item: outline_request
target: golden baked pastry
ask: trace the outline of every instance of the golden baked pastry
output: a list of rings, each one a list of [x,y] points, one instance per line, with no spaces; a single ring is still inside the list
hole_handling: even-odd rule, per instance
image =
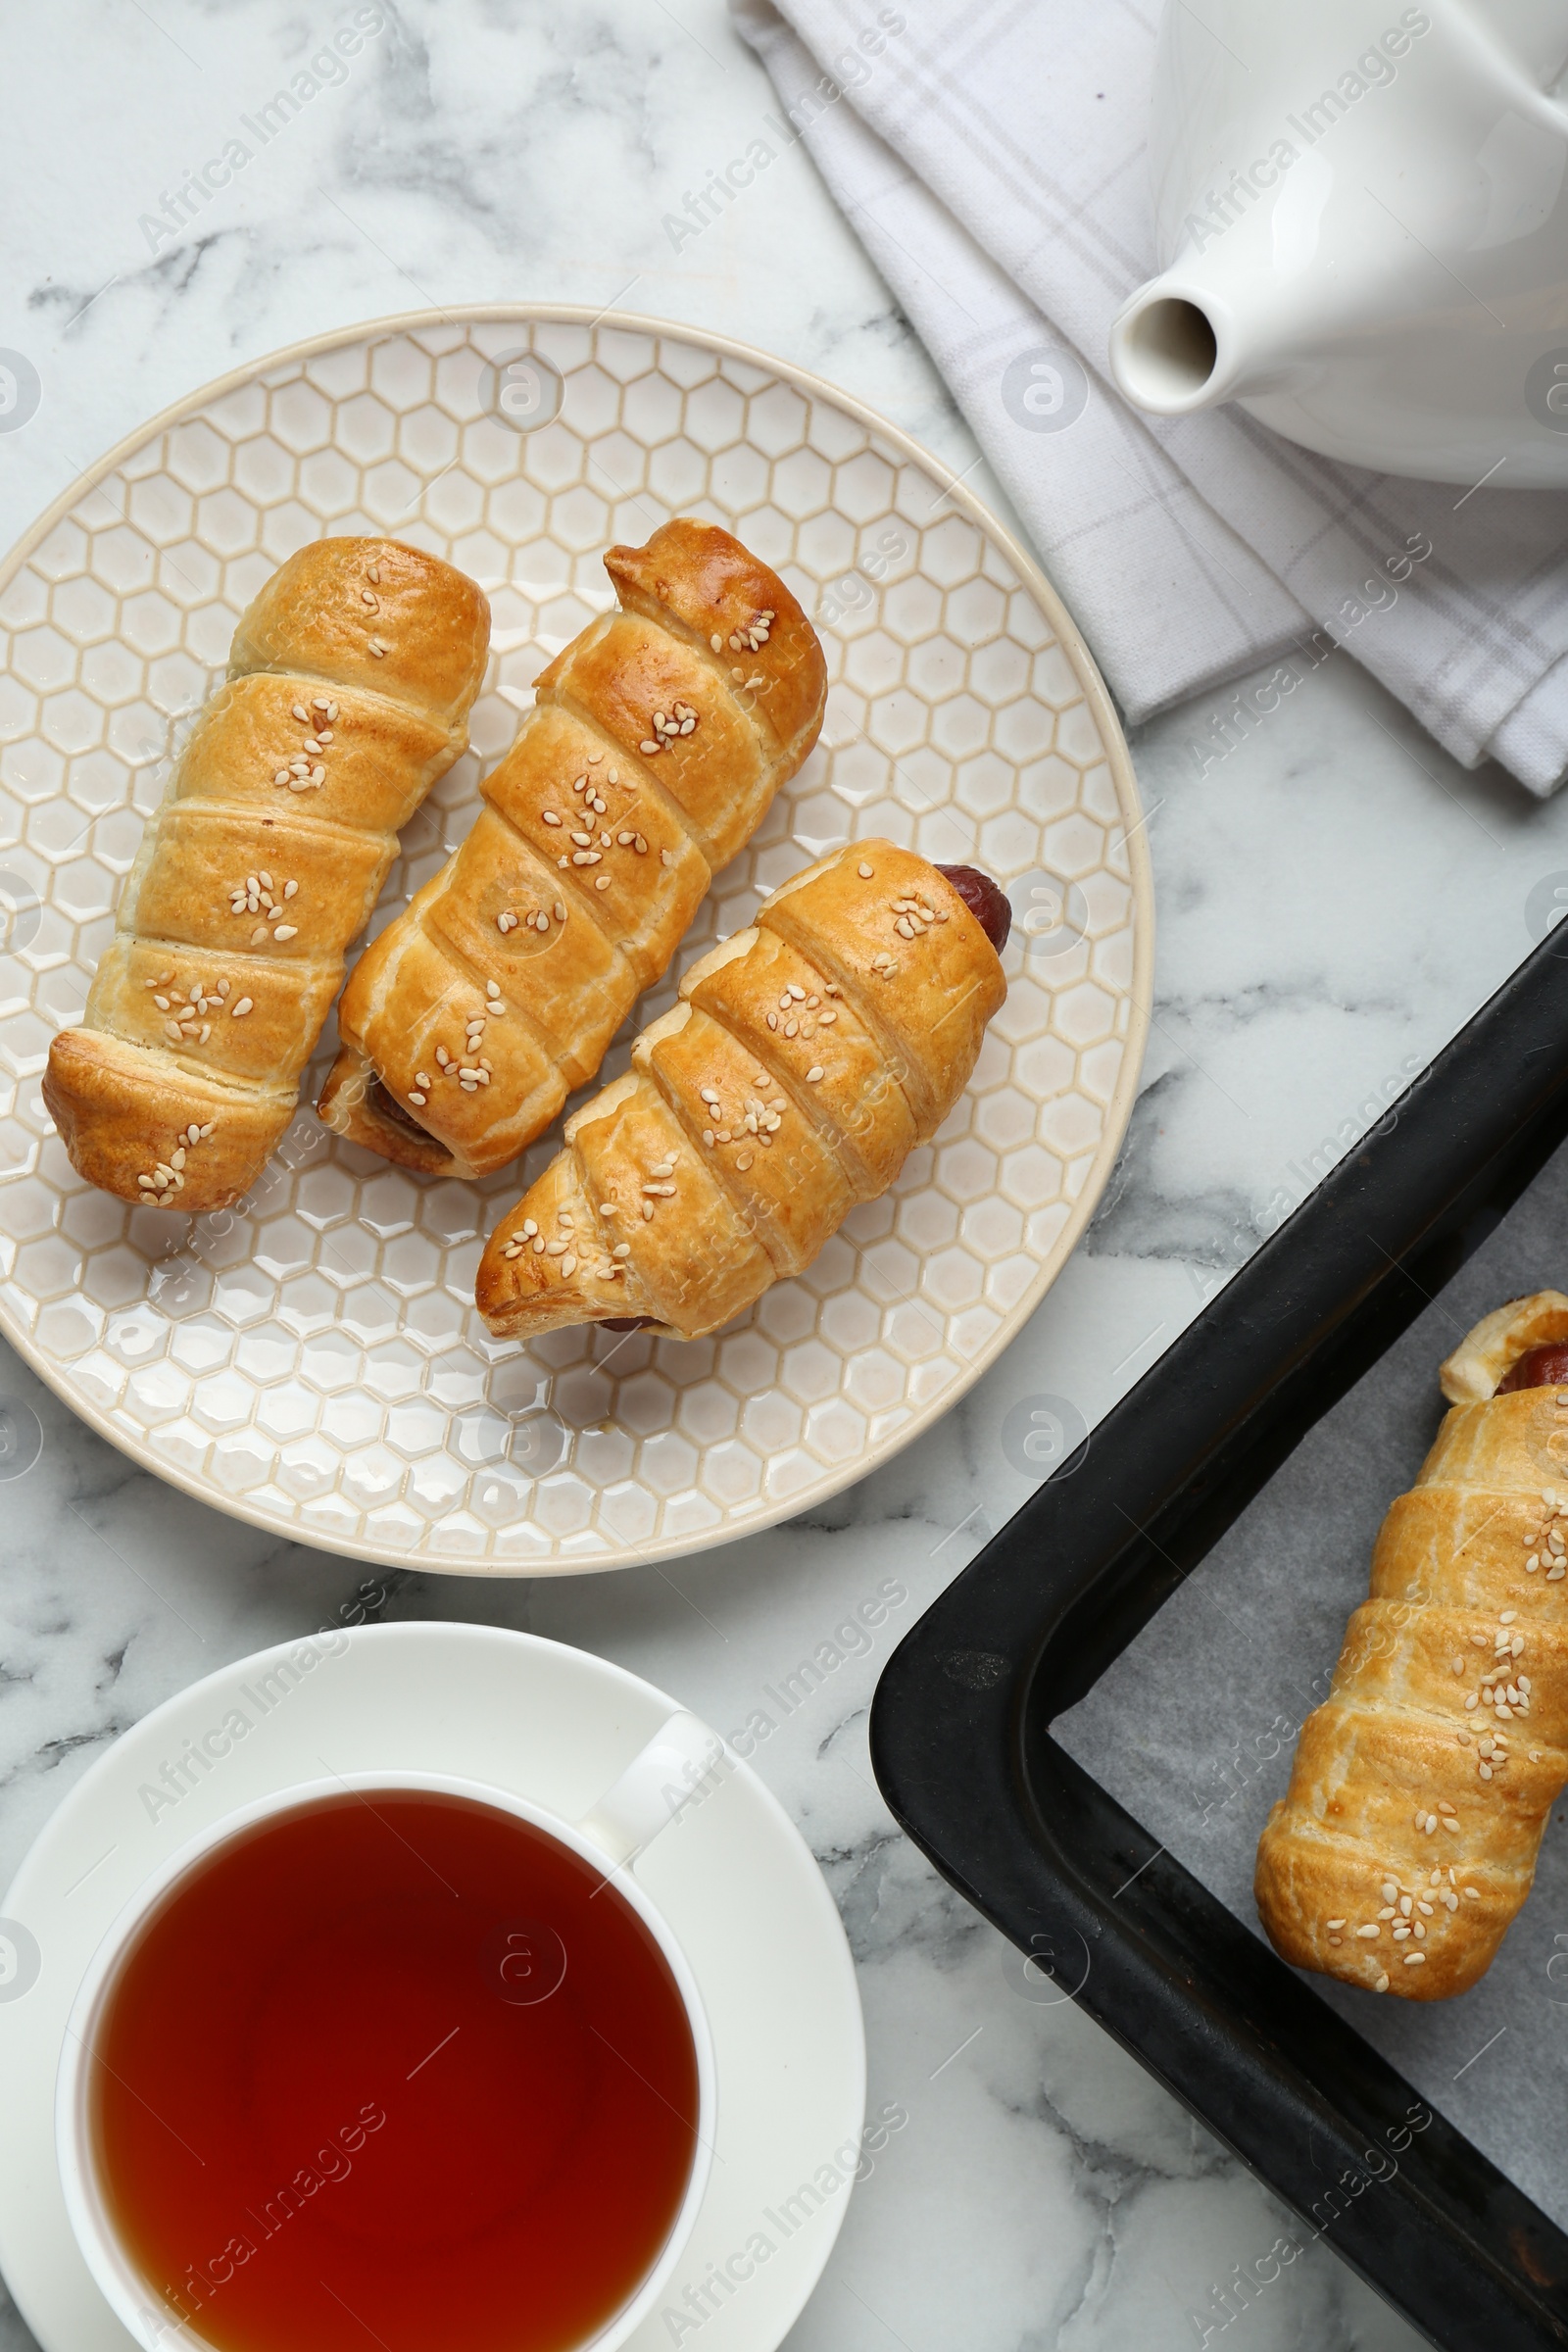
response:
[[[1532,1885],[1542,1834],[1568,1777],[1568,1296],[1546,1291],[1498,1310],[1479,1324],[1442,1369],[1448,1411],[1413,1490],[1394,1500],[1374,1545],[1370,1597],[1351,1616],[1329,1698],[1302,1726],[1287,1798],[1273,1808],[1259,1843],[1254,1886],[1259,1915],[1274,1946],[1288,1961],[1377,1991],[1429,2001],[1464,1991],[1485,1973]]]
[[[999,890],[971,869],[939,869],[914,853],[879,839],[840,851],[775,891],[750,927],[703,957],[682,979],[679,1004],[645,1030],[632,1049],[632,1067],[567,1121],[564,1148],[492,1235],[479,1267],[476,1303],[493,1334],[522,1338],[580,1322],[644,1318],[684,1339],[717,1330],[777,1281],[807,1267],[857,1202],[880,1196],[895,1179],[911,1148],[933,1136],[968,1083],[988,1021],[1006,994],[1000,954],[1010,915]]]
[[[593,622],[548,665],[512,750],[481,787],[485,807],[461,850],[360,957],[338,1009],[342,1050],[318,1103],[321,1118],[354,1141],[416,1169],[472,1176],[506,1165],[551,1123],[571,1090],[590,1081],[637,995],[662,975],[715,871],[738,852],[817,739],[825,702],[825,664],[815,632],[779,577],[717,525],[678,518],[659,528],[645,548],[614,547],[604,560],[620,606]]]
[[[438,559],[390,539],[334,537],[314,542],[283,563],[239,619],[226,680],[201,711],[165,802],[149,823],[121,898],[115,935],[98,967],[81,1022],[54,1038],[42,1092],[74,1166],[91,1183],[135,1203],[197,1213],[228,1205],[252,1183],[294,1114],[298,1082],[342,979],[345,951],[371,911],[397,849],[397,832],[466,745],[466,716],[482,680],[489,639],[489,604],[475,583]]]

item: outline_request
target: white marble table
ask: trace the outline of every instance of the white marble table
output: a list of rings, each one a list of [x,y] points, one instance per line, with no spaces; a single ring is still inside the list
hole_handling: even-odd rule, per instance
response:
[[[726,1728],[886,1576],[908,1587],[870,1654],[847,1664],[758,1752],[757,1765],[803,1826],[837,1894],[861,1971],[874,2100],[902,2099],[911,2119],[858,2192],[823,2285],[789,2339],[793,2352],[1032,2352],[1189,2346],[1233,2266],[1267,2252],[1282,2217],[1256,2184],[1076,2009],[1027,2001],[1008,1985],[1002,1945],[898,1836],[869,1776],[865,1711],[887,1649],[1027,1490],[997,1441],[1008,1405],[1040,1391],[1069,1397],[1092,1426],[1283,1214],[1527,953],[1530,891],[1568,864],[1568,805],[1537,807],[1495,772],[1462,776],[1342,654],[1205,773],[1192,748],[1225,699],[1169,715],[1134,745],[1150,819],[1160,921],[1155,1029],[1129,1147],[1102,1216],[1025,1334],[935,1436],[817,1515],[677,1568],[534,1586],[388,1575],[384,1615],[493,1620],[591,1647],[643,1672]],[[819,370],[893,416],[960,469],[973,449],[921,353],[798,149],[676,255],[661,217],[754,134],[771,91],[715,0],[588,0],[551,12],[514,0],[406,0],[345,73],[177,232],[143,222],[354,11],[346,0],[306,17],[276,0],[68,0],[10,22],[0,163],[9,244],[0,342],[29,356],[43,383],[38,414],[0,441],[0,543],[6,543],[102,449],[189,387],[300,335],[434,302],[534,299],[612,303],[736,333]],[[0,1395],[31,1405],[45,1430],[41,1458],[0,1495],[0,1883],[79,1771],[149,1705],[229,1657],[315,1625],[362,1581],[357,1567],[229,1523],[140,1473],[72,1419],[0,1347]],[[1319,2245],[1237,2323],[1252,2352],[1304,2344],[1362,2352],[1414,2344],[1411,2332]],[[32,2339],[0,2309],[2,2352]]]

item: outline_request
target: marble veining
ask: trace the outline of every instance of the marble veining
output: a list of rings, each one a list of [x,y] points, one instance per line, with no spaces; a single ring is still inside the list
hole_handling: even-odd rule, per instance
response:
[[[1226,2326],[1224,2284],[1291,2231],[1277,2204],[1080,2011],[1027,1984],[1019,1961],[899,1836],[871,1779],[864,1727],[876,1677],[897,1640],[1024,1495],[1039,1470],[1006,1440],[1009,1412],[1050,1396],[1090,1427],[1529,951],[1568,858],[1568,798],[1536,805],[1495,770],[1462,774],[1341,654],[1263,718],[1246,681],[1147,726],[1135,744],[1158,893],[1157,1014],[1129,1148],[1084,1246],[1011,1350],[928,1439],[808,1517],[675,1566],[537,1586],[379,1573],[223,1520],[121,1459],[0,1349],[0,1393],[38,1457],[0,1494],[0,1879],[103,1744],[165,1696],[229,1658],[338,1617],[484,1619],[595,1649],[665,1686],[727,1733],[766,1715],[753,1759],[817,1852],[851,1936],[867,2015],[873,2107],[896,2101],[907,2116],[856,2194],[825,2280],[789,2338],[792,2352],[1109,2352],[1237,2341],[1252,2352],[1407,2352],[1415,2337],[1318,2242],[1286,2262]],[[744,149],[775,100],[717,0],[588,0],[552,15],[515,0],[335,1],[309,20],[279,0],[155,0],[154,11],[74,0],[11,25],[3,107],[9,259],[0,338],[39,371],[38,413],[0,440],[0,538],[7,543],[105,447],[195,384],[301,335],[424,304],[534,299],[620,305],[736,334],[784,353],[878,407],[963,472],[975,451],[921,350],[796,145],[699,236],[673,242],[663,220],[714,166]],[[358,13],[381,18],[352,62],[176,228],[155,238],[142,221]],[[904,1593],[865,1646],[833,1636],[857,1602],[888,1584]],[[770,1701],[799,1661],[834,1649],[839,1660],[798,1705]],[[0,2352],[31,2343],[10,2310],[0,2311]]]

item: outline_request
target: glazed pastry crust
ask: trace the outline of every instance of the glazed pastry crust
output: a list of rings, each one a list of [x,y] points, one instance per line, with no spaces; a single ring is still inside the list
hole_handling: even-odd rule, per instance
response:
[[[605,563],[622,607],[593,622],[548,665],[512,750],[481,787],[485,807],[466,841],[433,882],[359,959],[338,1011],[343,1048],[320,1099],[320,1116],[342,1133],[409,1166],[473,1176],[511,1161],[556,1117],[570,1091],[591,1079],[637,995],[663,974],[716,869],[736,854],[817,738],[825,697],[825,667],[817,636],[783,583],[725,532],[710,524],[677,519],[639,549],[613,548]]]
[[[289,1125],[297,1102],[294,1089],[265,1083],[243,1088],[180,1067],[170,1054],[130,1044],[104,1028],[63,1031],[53,1042],[44,1095],[76,1171],[90,1183],[136,1204],[203,1209],[224,1206],[244,1194]],[[163,1167],[172,1175],[189,1170],[187,1186],[164,1200],[138,1188],[141,1174]]]
[[[488,604],[475,584],[442,562],[392,540],[349,538],[316,541],[282,564],[239,620],[227,679],[206,705],[181,755],[169,797],[150,822],[121,897],[115,936],[100,962],[80,1024],[54,1040],[42,1092],[74,1167],[92,1183],[137,1204],[197,1213],[228,1205],[248,1189],[290,1120],[299,1079],[341,982],[345,950],[368,917],[395,855],[398,829],[466,745],[466,716],[482,679],[489,635]]]
[[[839,851],[773,895],[751,929],[728,940],[685,974],[677,1006],[645,1030],[632,1049],[632,1067],[566,1122],[564,1149],[489,1239],[475,1292],[482,1318],[496,1336],[525,1338],[565,1325],[642,1315],[685,1339],[718,1330],[775,1282],[809,1265],[855,1204],[886,1191],[915,1144],[933,1134],[963,1091],[1006,984],[996,950],[958,894],[925,858],[883,840]]]
[[[1568,1338],[1568,1298],[1558,1291],[1546,1291],[1505,1303],[1481,1321],[1442,1365],[1440,1377],[1444,1396],[1454,1405],[1491,1399],[1506,1371],[1533,1348]]]
[[[1393,1502],[1374,1546],[1370,1597],[1351,1616],[1328,1700],[1303,1725],[1287,1798],[1274,1807],[1259,1843],[1255,1884],[1258,1913],[1274,1946],[1291,1963],[1418,2001],[1464,1991],[1484,1974],[1533,1883],[1539,1844],[1552,1804],[1568,1781],[1568,1388],[1536,1388],[1460,1404],[1447,1413],[1415,1487]],[[1497,1317],[1487,1317],[1448,1362],[1495,1357],[1493,1386],[1528,1348],[1563,1335],[1562,1296],[1548,1292],[1512,1306],[1513,1344],[1497,1349]]]
[[[455,757],[466,744],[466,719],[482,679],[489,642],[490,611],[482,591],[461,571],[420,550],[390,539],[338,537],[314,541],[284,563],[259,592],[237,623],[229,663],[230,677],[265,670],[318,683],[340,700],[337,689],[356,689],[413,710],[446,733]]]

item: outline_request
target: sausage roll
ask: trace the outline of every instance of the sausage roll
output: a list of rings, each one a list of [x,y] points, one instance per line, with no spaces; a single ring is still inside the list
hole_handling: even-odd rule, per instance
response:
[[[1258,1914],[1276,1949],[1291,1963],[1377,1991],[1427,2001],[1465,1991],[1484,1974],[1531,1887],[1548,1811],[1568,1781],[1568,1296],[1546,1291],[1486,1317],[1442,1368],[1448,1411],[1414,1488],[1392,1503],[1373,1549],[1370,1597],[1351,1616],[1329,1698],[1302,1727],[1287,1797],[1273,1808],[1258,1848],[1255,1886]]]
[[[75,1169],[90,1182],[136,1204],[199,1213],[230,1204],[252,1184],[294,1113],[299,1079],[341,982],[346,949],[369,916],[397,850],[397,832],[466,745],[466,718],[485,672],[489,604],[476,584],[443,562],[395,540],[339,537],[316,541],[285,561],[239,620],[226,681],[205,707],[179,760],[170,795],[148,825],[79,1025],[54,1038],[42,1093]]]
[[[645,548],[613,548],[605,560],[619,607],[594,621],[547,666],[513,749],[482,786],[483,809],[459,853],[359,959],[338,1011],[343,1048],[318,1104],[322,1118],[351,1139],[416,1169],[473,1177],[509,1163],[555,1119],[570,1091],[590,1081],[637,995],[662,975],[713,875],[748,840],[779,788],[815,744],[825,702],[825,664],[815,632],[779,577],[716,525],[680,518],[660,528]]]
[[[567,1121],[564,1148],[491,1237],[478,1270],[477,1304],[493,1334],[519,1338],[581,1322],[642,1319],[684,1339],[710,1334],[751,1304],[773,1283],[808,1266],[854,1206],[887,1190],[912,1148],[932,1137],[961,1094],[1006,986],[999,954],[1011,914],[997,886],[970,868],[943,868],[880,839],[843,849],[777,890],[750,927],[696,963],[682,981],[679,1004],[640,1035],[630,1068]]]

